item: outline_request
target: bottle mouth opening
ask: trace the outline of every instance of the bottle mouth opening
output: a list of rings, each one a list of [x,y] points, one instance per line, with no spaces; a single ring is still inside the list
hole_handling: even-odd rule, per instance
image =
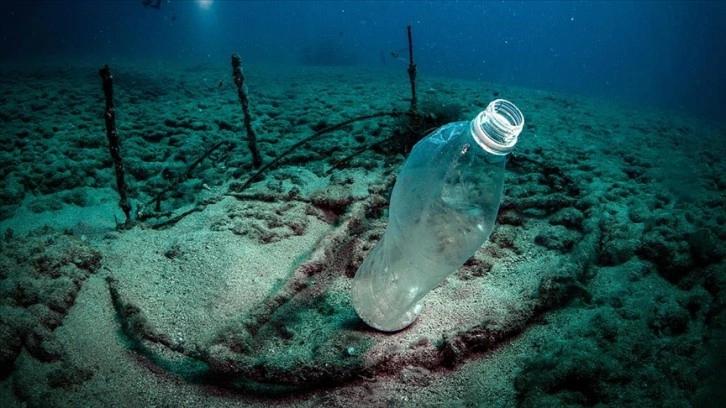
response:
[[[524,124],[524,117],[520,110],[512,103],[506,100],[498,99],[491,102],[484,111],[480,112],[477,116],[471,123],[471,131],[472,135],[480,146],[489,152],[498,155],[506,155],[513,149],[517,142]]]

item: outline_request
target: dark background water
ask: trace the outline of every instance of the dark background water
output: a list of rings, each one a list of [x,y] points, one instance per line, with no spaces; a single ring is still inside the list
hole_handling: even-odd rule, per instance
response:
[[[726,69],[726,2],[718,2],[464,2],[361,2],[161,1],[159,10],[143,6],[141,0],[121,1],[2,1],[0,58],[4,62],[81,60],[85,62],[112,63],[137,61],[203,63],[228,66],[230,53],[239,53],[246,62],[274,62],[309,65],[361,65],[400,70],[405,79],[407,52],[406,25],[413,25],[415,57],[420,76],[435,75],[491,81],[506,84],[600,96],[637,105],[663,107],[721,119],[726,105]]]

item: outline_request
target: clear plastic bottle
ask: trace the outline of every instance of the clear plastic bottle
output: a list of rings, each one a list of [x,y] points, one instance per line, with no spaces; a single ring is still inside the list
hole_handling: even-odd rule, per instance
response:
[[[524,119],[520,110],[510,102],[500,99],[491,102],[474,120],[452,123],[442,127],[416,144],[398,177],[393,189],[389,211],[389,221],[383,236],[357,270],[351,289],[352,303],[358,315],[369,325],[381,331],[398,331],[410,325],[423,309],[422,298],[448,276],[462,266],[488,238],[492,232],[503,191],[504,166],[507,154],[512,150],[523,127]]]

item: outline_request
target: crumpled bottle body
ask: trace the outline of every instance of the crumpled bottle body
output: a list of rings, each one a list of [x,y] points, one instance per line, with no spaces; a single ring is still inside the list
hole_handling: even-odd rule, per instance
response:
[[[488,153],[477,144],[470,130],[470,122],[457,122],[442,127],[416,144],[398,177],[392,193],[389,211],[389,221],[383,236],[369,254],[359,268],[352,283],[351,295],[354,308],[360,317],[370,326],[383,331],[396,331],[405,328],[415,320],[422,310],[422,298],[452,273],[462,266],[488,238],[492,231],[502,196],[505,156]]]

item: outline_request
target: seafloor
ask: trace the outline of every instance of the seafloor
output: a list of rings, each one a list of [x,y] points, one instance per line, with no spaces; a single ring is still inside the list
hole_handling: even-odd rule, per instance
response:
[[[117,124],[135,222],[124,223],[103,120],[104,98],[97,66],[3,67],[0,73],[0,280],[0,400],[2,407],[150,407],[279,406],[283,407],[528,406],[715,406],[722,402],[726,367],[725,351],[726,125],[684,115],[535,90],[430,77],[419,67],[419,109],[443,119],[470,119],[495,98],[509,99],[522,110],[527,124],[507,165],[505,195],[492,238],[459,270],[427,296],[424,312],[412,327],[392,335],[371,330],[354,315],[348,291],[353,273],[385,228],[389,193],[404,158],[398,138],[408,128],[405,119],[385,117],[356,121],[303,143],[254,180],[241,107],[225,61],[215,65],[113,64]],[[410,88],[405,70],[244,66],[253,124],[265,165],[298,142],[330,126],[360,116],[409,109]]]

